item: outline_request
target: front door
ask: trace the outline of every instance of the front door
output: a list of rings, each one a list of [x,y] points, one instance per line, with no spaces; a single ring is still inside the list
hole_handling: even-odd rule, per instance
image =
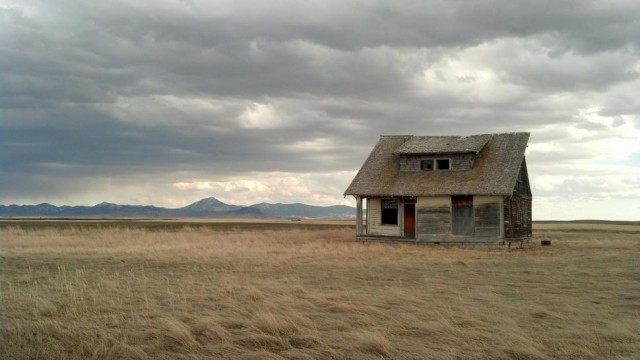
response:
[[[411,238],[415,238],[415,203],[404,203],[404,233],[405,237]]]

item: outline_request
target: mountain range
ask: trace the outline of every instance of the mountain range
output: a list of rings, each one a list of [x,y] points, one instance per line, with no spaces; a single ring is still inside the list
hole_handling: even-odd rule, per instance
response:
[[[92,206],[56,206],[46,203],[35,205],[0,205],[0,217],[36,217],[59,218],[93,218],[97,217],[106,218],[188,218],[203,217],[207,218],[230,217],[265,217],[286,218],[290,217],[301,218],[329,218],[333,219],[350,218],[355,217],[355,208],[343,205],[327,206],[317,206],[298,203],[292,204],[280,204],[261,203],[248,206],[233,205],[224,203],[213,197],[209,197],[180,208],[168,208],[152,206],[130,205],[121,205],[105,202]]]

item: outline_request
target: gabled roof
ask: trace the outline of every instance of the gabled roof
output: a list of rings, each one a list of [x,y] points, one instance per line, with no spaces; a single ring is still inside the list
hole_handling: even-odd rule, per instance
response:
[[[490,139],[492,135],[488,134],[467,136],[412,136],[394,152],[397,154],[440,154],[444,153],[448,154],[463,153],[478,153]]]
[[[382,136],[344,194],[346,195],[377,196],[425,196],[448,195],[508,195],[512,194],[522,164],[530,133],[515,133],[489,134],[466,137],[436,136]],[[439,153],[453,154],[463,152],[474,152],[476,148],[478,152],[472,169],[463,171],[400,171],[399,160],[401,156],[409,154],[428,154]]]

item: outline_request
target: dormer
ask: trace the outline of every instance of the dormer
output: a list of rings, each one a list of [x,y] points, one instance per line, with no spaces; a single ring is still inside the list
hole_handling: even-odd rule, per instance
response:
[[[399,147],[393,154],[400,156],[400,171],[407,172],[412,172],[423,171],[427,172],[438,171],[460,171],[471,170],[477,156],[491,138],[490,134],[485,135],[463,136],[414,136],[408,137],[404,144]]]

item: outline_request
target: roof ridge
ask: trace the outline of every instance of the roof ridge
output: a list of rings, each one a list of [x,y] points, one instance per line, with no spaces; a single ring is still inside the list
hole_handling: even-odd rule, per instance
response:
[[[486,136],[503,135],[526,134],[530,134],[530,132],[522,131],[515,131],[511,132],[503,132],[485,133],[465,135],[423,135],[409,134],[405,135],[383,134],[379,137],[392,137],[390,138],[397,137],[452,137],[461,138],[479,136]]]

